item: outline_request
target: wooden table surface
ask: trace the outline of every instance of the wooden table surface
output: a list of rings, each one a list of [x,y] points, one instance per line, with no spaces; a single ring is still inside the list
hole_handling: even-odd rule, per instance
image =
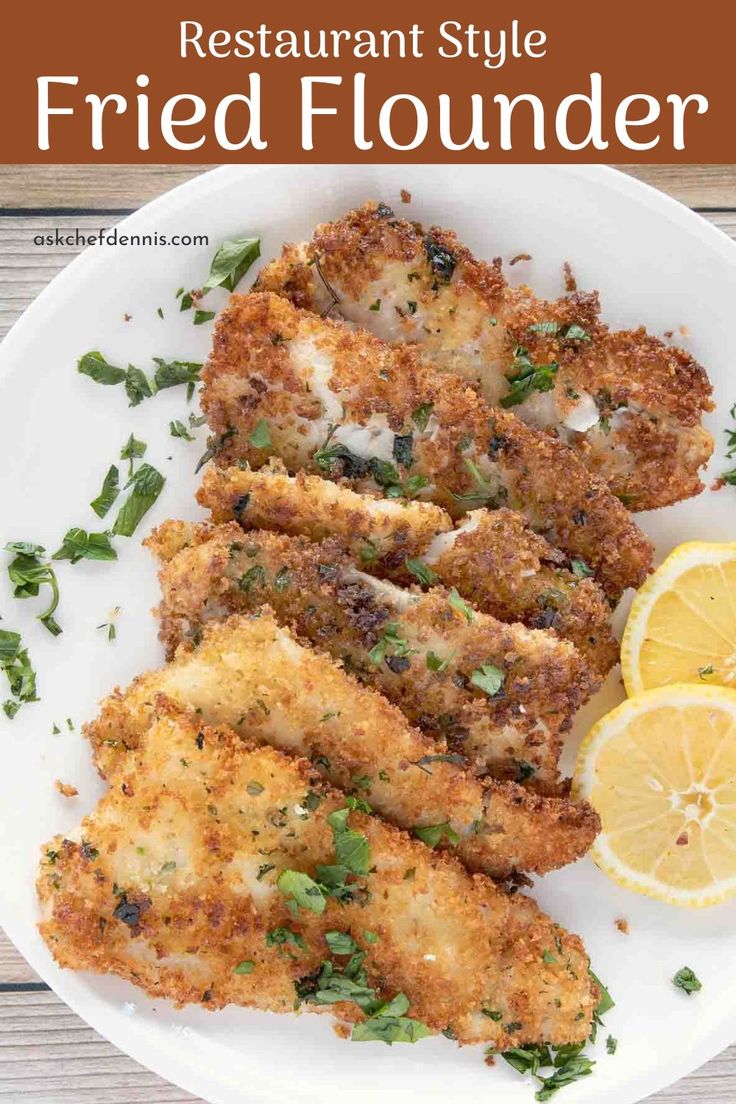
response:
[[[91,1030],[48,990],[0,931],[0,1097],[18,1104],[137,1104],[197,1104],[194,1097],[175,1088],[136,1064]],[[58,227],[85,230],[107,227],[142,204],[204,170],[206,166],[13,166],[0,166],[0,337],[78,250],[72,247],[36,248],[31,244],[34,234]],[[627,171],[683,201],[736,239],[736,166],[626,166]],[[649,1099],[652,1104],[736,1104],[736,1049],[735,1045],[688,1078]]]

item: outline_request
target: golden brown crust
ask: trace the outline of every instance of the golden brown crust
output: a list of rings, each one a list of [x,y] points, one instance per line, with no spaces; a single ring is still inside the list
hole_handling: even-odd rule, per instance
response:
[[[403,991],[410,1001],[409,1014],[436,1032],[450,1028],[459,1042],[486,1042],[502,1048],[522,1043],[583,1041],[588,1034],[598,993],[588,974],[587,957],[579,939],[552,922],[522,895],[509,896],[480,875],[470,876],[453,857],[433,851],[376,818],[351,811],[348,827],[364,837],[369,848],[369,874],[348,876],[349,899],[326,898],[323,912],[288,907],[289,895],[275,881],[285,869],[319,877],[318,865],[335,863],[335,838],[327,816],[345,806],[343,796],[321,783],[308,763],[248,742],[225,727],[213,728],[159,696],[135,750],[127,754],[108,792],[70,840],[58,836],[44,848],[37,888],[44,916],[39,930],[61,966],[120,975],[155,997],[217,1009],[231,1003],[286,1013],[315,987],[316,972],[326,958],[343,970],[348,958],[331,954],[324,933],[336,930],[348,933],[365,953],[366,982],[383,1001]],[[353,1002],[343,1001],[332,1009],[343,1020],[360,1021],[364,1015]],[[268,936],[281,928],[297,934],[301,942],[278,943]]]
[[[257,618],[236,617],[206,626],[196,650],[180,649],[169,666],[135,679],[124,695],[116,692],[105,700],[100,718],[85,727],[100,773],[113,780],[145,730],[156,693],[164,693],[184,707],[197,709],[205,723],[227,724],[246,737],[311,759],[330,782],[345,790],[357,789],[379,813],[400,828],[449,822],[461,838],[456,851],[467,867],[505,877],[515,870],[542,872],[567,864],[586,853],[599,829],[598,817],[587,803],[530,794],[517,784],[475,780],[454,761],[446,759],[447,744],[409,727],[401,712],[378,693],[360,685],[325,656],[300,646],[288,630],[278,626],[271,612],[265,609]]]
[[[548,395],[535,394],[514,409],[522,419],[560,436],[613,491],[636,509],[656,509],[703,490],[698,472],[712,454],[713,440],[700,424],[703,415],[713,408],[707,374],[691,355],[647,334],[643,328],[613,332],[600,321],[597,294],[576,292],[554,302],[538,299],[528,287],[509,288],[496,261],[492,266],[476,260],[452,232],[400,219],[382,205],[369,203],[318,229],[306,246],[285,246],[282,258],[262,270],[256,287],[284,295],[298,306],[319,312],[330,308],[388,340],[416,343],[435,367],[479,383],[486,399],[494,406],[508,393],[508,380],[520,351],[532,364],[557,366]],[[593,406],[593,421],[580,431],[565,424],[581,399]],[[449,279],[432,264],[432,250],[442,250],[452,266]]]
[[[145,542],[162,563],[159,577],[163,598],[157,610],[161,639],[171,657],[180,643],[198,639],[206,622],[235,613],[254,613],[267,603],[282,623],[396,704],[411,723],[444,741],[475,773],[522,782],[545,793],[559,792],[558,765],[564,732],[568,731],[575,713],[597,686],[579,654],[570,644],[542,631],[502,623],[467,606],[467,616],[453,605],[450,592],[438,586],[425,593],[415,587],[407,590],[358,572],[338,541],[318,542],[257,530],[245,537],[237,523],[185,525],[186,545],[172,560],[173,533],[182,534],[183,522],[164,522]],[[476,680],[490,666],[502,681],[497,687]]]
[[[619,648],[610,628],[611,609],[600,587],[590,578],[581,577],[587,568],[579,562],[572,571],[562,553],[532,531],[519,514],[507,509],[473,511],[467,515],[467,526],[454,529],[449,514],[432,503],[415,500],[398,502],[371,494],[358,494],[347,486],[301,472],[292,477],[278,460],[257,471],[246,468],[206,468],[197,497],[216,523],[237,520],[244,530],[264,529],[317,541],[333,537],[339,539],[361,570],[404,586],[414,584],[417,575],[407,568],[407,561],[431,556],[431,572],[447,586],[453,586],[479,610],[507,622],[520,622],[530,628],[544,628],[571,642],[601,676],[605,676],[618,659]],[[434,541],[443,534],[449,535],[445,541]]]
[[[339,458],[324,460],[329,423],[341,422],[332,446],[342,432],[363,433],[375,426],[401,437],[412,433],[412,465],[393,464],[404,485],[419,475],[430,482],[419,492],[457,517],[491,499],[519,510],[534,528],[573,557],[580,557],[590,565],[609,596],[617,597],[629,586],[640,586],[651,566],[652,547],[618,500],[556,439],[530,428],[506,410],[490,410],[475,391],[449,375],[442,375],[420,362],[409,347],[391,347],[363,333],[295,309],[285,300],[272,295],[234,296],[218,321],[211,355],[203,373],[202,403],[213,433],[214,460],[222,467],[244,459],[257,469],[272,455],[279,455],[291,471],[301,469],[348,480],[358,489],[375,490],[386,477],[364,460],[362,466]],[[433,420],[419,433],[413,420],[418,409],[431,408]],[[250,439],[260,422],[267,424],[269,444],[265,447]],[[482,477],[480,489],[471,464]]]

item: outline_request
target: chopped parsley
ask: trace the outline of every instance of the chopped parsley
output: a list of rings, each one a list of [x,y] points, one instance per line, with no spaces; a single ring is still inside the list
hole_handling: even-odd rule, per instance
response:
[[[16,555],[8,566],[8,574],[13,587],[13,597],[22,599],[38,596],[41,586],[48,585],[52,591],[48,607],[37,616],[46,629],[54,636],[58,636],[62,631],[54,617],[59,601],[59,593],[58,584],[54,570],[48,561],[42,558],[46,552],[44,546],[22,541],[5,544],[5,550]]]
[[[212,260],[209,275],[202,289],[202,296],[215,287],[221,287],[232,292],[251,266],[260,256],[260,238],[239,238],[223,241]]]
[[[441,673],[446,669],[456,653],[452,652],[442,660],[434,651],[431,650],[426,653],[426,668],[437,673]]]
[[[115,622],[109,621],[96,626],[97,630],[107,629],[107,634],[108,642],[114,642],[117,635]]]
[[[402,658],[409,656],[411,651],[407,640],[399,635],[399,623],[391,622],[386,625],[383,635],[368,653],[368,660],[376,666],[380,666],[389,656]]]
[[[434,408],[434,402],[427,402],[419,405],[411,414],[411,420],[419,431],[422,432],[426,429]]]
[[[609,1035],[606,1040],[606,1045],[607,1053],[611,1055],[615,1055],[617,1048],[617,1040],[613,1036]]]
[[[288,869],[282,871],[277,880],[277,886],[281,891],[289,896],[288,905],[296,912],[300,907],[319,914],[324,912],[326,902],[323,890],[310,876],[302,872]]]
[[[593,576],[595,573],[583,559],[573,559],[570,564],[571,572],[577,577],[582,579]]]
[[[132,433],[127,441],[121,449],[120,456],[120,460],[128,460],[129,464],[128,474],[129,478],[133,475],[134,461],[143,457],[145,454],[147,447],[146,443],[137,440]]]
[[[12,720],[16,715],[23,704],[38,701],[35,671],[32,666],[27,650],[23,648],[20,634],[13,631],[0,629],[0,669],[4,672],[8,682],[11,697],[2,702],[2,709],[8,719]]]
[[[267,946],[282,946],[289,943],[293,943],[302,949],[306,949],[306,945],[302,936],[289,928],[283,927],[277,927],[266,933],[265,940]]]
[[[152,397],[160,390],[183,383],[188,385],[188,398],[193,393],[194,385],[198,382],[202,364],[175,360],[167,362],[161,358],[153,357],[154,362],[157,366],[153,378],[149,379],[142,370],[129,364],[126,370],[110,364],[99,351],[92,351],[83,355],[78,362],[78,371],[98,383],[109,386],[123,383],[131,406],[137,406],[143,399]]]
[[[367,837],[349,827],[347,823],[350,812],[348,807],[335,811],[328,816],[327,822],[332,829],[337,861],[350,872],[357,875],[364,875],[368,873],[370,865],[370,849]]]
[[[324,937],[332,955],[344,956],[353,954],[360,949],[349,933],[335,930],[325,932]]]
[[[180,420],[172,420],[169,424],[169,432],[171,437],[183,439],[188,442],[195,441],[194,437],[186,427]]]
[[[128,537],[132,536],[140,522],[157,500],[165,483],[165,478],[153,467],[147,463],[143,463],[138,470],[131,475],[124,489],[131,488],[131,493],[119,511],[112,529],[112,534]]]
[[[403,993],[399,993],[391,1001],[384,1003],[365,1021],[355,1024],[351,1037],[352,1041],[381,1041],[389,1045],[396,1043],[415,1043],[420,1039],[431,1035],[431,1030],[421,1022],[405,1015],[409,1008],[409,1000]]]
[[[506,376],[510,386],[509,392],[501,398],[500,403],[505,409],[524,403],[535,391],[546,392],[553,388],[558,365],[555,361],[547,364],[534,365],[529,359],[528,350],[521,346],[517,346],[510,371]]]
[[[452,828],[449,822],[442,822],[444,823],[429,826],[419,827],[414,827],[412,831],[415,836],[431,848],[436,848],[445,838],[449,844],[456,846],[460,841],[460,837],[456,831]]]
[[[193,321],[193,325],[200,325],[211,320],[215,317],[215,312],[200,309],[196,309],[194,314]]]
[[[432,586],[437,580],[437,576],[428,564],[419,558],[406,558],[405,565],[407,569],[418,581],[422,586]]]
[[[111,544],[108,533],[90,533],[80,528],[71,528],[66,533],[60,547],[53,555],[54,560],[69,559],[73,565],[83,559],[109,561],[117,559],[117,553]]]
[[[675,987],[690,995],[702,989],[702,984],[690,967],[684,967],[675,974],[672,980]]]
[[[449,604],[464,616],[469,624],[472,622],[474,617],[473,610],[462,598],[455,587],[450,590],[448,598]]]
[[[256,424],[249,437],[249,441],[255,448],[264,449],[271,447],[272,441],[268,424],[266,420],[262,419]]]
[[[126,377],[126,370],[115,366],[108,363],[100,351],[90,351],[79,358],[77,367],[79,373],[86,375],[97,383],[108,386],[118,384],[124,381]]]
[[[248,975],[252,973],[255,965],[252,960],[245,960],[237,965],[234,969],[233,973],[240,975]]]
[[[116,500],[120,492],[119,481],[119,471],[116,465],[111,465],[104,479],[100,493],[90,504],[91,508],[99,518],[104,518]]]
[[[382,300],[378,298],[368,307],[369,311],[374,312],[378,312],[381,310],[381,306]]]
[[[470,678],[471,684],[482,690],[491,697],[495,696],[500,692],[503,687],[505,679],[505,673],[494,665],[484,663],[481,667],[473,671]]]
[[[572,323],[566,326],[554,321],[545,321],[533,324],[528,327],[529,332],[537,334],[550,335],[560,335],[564,340],[577,341],[590,340],[590,337],[586,330],[576,323]]]

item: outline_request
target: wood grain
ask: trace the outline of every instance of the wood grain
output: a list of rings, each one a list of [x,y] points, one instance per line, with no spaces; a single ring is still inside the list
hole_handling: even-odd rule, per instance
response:
[[[150,165],[145,167],[120,165],[1,165],[0,170],[0,208],[18,209],[23,208],[127,209],[136,208],[175,186],[214,166],[200,165]],[[669,165],[645,166],[621,165],[617,167],[657,187],[692,207],[736,207],[736,165],[687,166]]]
[[[0,931],[0,1098],[15,1104],[203,1104],[144,1069],[98,1036],[49,991],[3,992],[3,986],[39,983],[39,978]],[[34,234],[57,227],[90,231],[113,225],[125,213],[201,172],[206,166],[4,166],[0,166],[0,337],[4,335],[25,308],[79,251],[74,246],[34,247]],[[619,166],[639,178],[658,187],[691,206],[707,210],[710,221],[736,240],[736,166]],[[650,1099],[648,1104],[734,1104],[736,1100],[736,1045],[692,1075]],[[100,212],[115,212],[101,220]],[[620,1054],[627,1045],[620,1039]]]

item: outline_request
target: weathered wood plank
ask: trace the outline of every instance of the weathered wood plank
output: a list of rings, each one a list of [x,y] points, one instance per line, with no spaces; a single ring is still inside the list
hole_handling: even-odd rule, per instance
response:
[[[90,165],[0,165],[0,208],[135,208],[184,181],[214,166],[196,165]],[[622,165],[618,167],[695,207],[736,207],[736,165]]]
[[[4,933],[0,929],[0,983],[31,983],[41,981]]]
[[[197,1104],[195,1098],[174,1087],[138,1065],[100,1037],[72,1013],[51,993],[0,994],[0,1097],[29,1104],[177,1104]]]
[[[0,1096],[25,1104],[176,1104],[198,1104],[195,1098],[175,1088],[141,1067],[98,1036],[51,993],[0,994]],[[650,1098],[650,1104],[732,1104],[736,1097],[736,1050],[734,1046],[676,1086]]]

